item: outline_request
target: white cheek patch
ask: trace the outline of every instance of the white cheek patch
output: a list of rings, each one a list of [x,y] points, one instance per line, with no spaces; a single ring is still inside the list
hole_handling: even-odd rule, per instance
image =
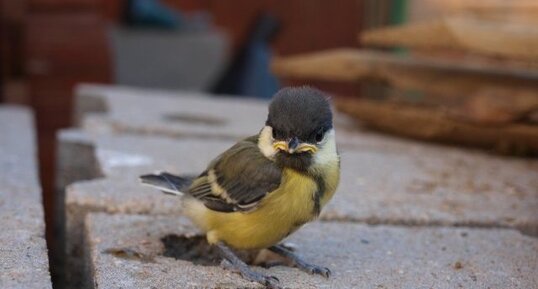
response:
[[[330,129],[332,130],[327,131],[325,138],[322,143],[318,151],[314,155],[314,161],[315,165],[320,165],[325,164],[331,162],[338,161],[338,156],[336,147],[335,134],[334,129]]]
[[[258,146],[260,150],[264,156],[272,160],[277,151],[276,150],[273,146],[272,127],[268,126],[266,126],[261,130],[258,142]]]

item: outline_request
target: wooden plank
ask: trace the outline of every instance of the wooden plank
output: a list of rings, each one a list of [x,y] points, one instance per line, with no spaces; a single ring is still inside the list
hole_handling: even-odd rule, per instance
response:
[[[536,93],[516,91],[504,89],[489,88],[479,92],[463,100],[460,106],[448,110],[451,114],[459,119],[479,124],[490,125],[494,125],[505,124],[518,121],[530,121],[530,117],[534,112],[538,112],[538,97],[536,97]]]
[[[401,46],[413,48],[441,49],[456,49],[491,56],[497,56],[534,61],[538,61],[538,26],[531,24],[499,21],[475,18],[464,16],[453,16],[435,20],[417,23],[412,23],[396,27],[373,29],[362,33],[359,40],[366,45],[393,46]]]
[[[336,99],[336,106],[338,110],[351,115],[366,125],[386,132],[422,140],[486,148],[504,153],[517,154],[538,154],[538,126],[515,124],[493,127],[486,127],[456,120],[452,118],[445,112],[425,107],[375,101],[365,99],[341,100]]]
[[[479,124],[487,125],[509,123],[524,118],[538,108],[538,73],[520,69],[516,70],[494,65],[487,66],[464,63],[427,60],[411,57],[404,58],[385,53],[348,49],[343,49],[276,59],[273,64],[273,69],[279,76],[290,79],[299,78],[352,82],[360,80],[380,80],[390,85],[398,92],[397,98],[401,100],[406,91],[410,92],[419,97],[420,102],[433,104],[445,108],[462,119]]]
[[[356,81],[370,74],[374,74],[372,67],[368,64],[369,56],[354,49],[337,49],[326,51],[302,54],[286,57],[275,57],[271,65],[272,71],[281,77],[317,79],[331,81]]]
[[[519,22],[533,24],[538,24],[538,1],[532,0],[516,0],[506,1],[500,0],[502,1],[471,1],[461,2],[460,11],[466,13],[474,15],[482,18],[489,19],[512,22]]]
[[[475,64],[464,62],[423,59],[415,57],[400,57],[396,55],[387,53],[353,49],[338,49],[287,57],[276,57],[272,64],[272,70],[279,76],[283,78],[297,78],[318,80],[351,82],[363,80],[379,80],[401,90],[421,91],[429,94],[441,96],[467,96],[479,93],[486,89],[511,90],[515,94],[533,95],[538,98],[538,71],[509,68],[498,65]]]

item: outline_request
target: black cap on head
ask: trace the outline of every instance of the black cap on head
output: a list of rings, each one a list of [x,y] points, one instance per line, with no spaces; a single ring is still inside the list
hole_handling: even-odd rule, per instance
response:
[[[269,113],[266,125],[272,126],[276,139],[286,139],[292,137],[297,137],[302,141],[315,142],[316,136],[321,130],[323,133],[332,128],[332,114],[327,95],[321,91],[307,86],[297,87],[283,88],[275,94],[269,107]]]

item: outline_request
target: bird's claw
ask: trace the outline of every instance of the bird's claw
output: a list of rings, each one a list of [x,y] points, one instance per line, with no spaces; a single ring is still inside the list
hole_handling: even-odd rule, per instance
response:
[[[281,288],[279,285],[280,280],[277,277],[273,276],[264,276],[265,281],[264,284],[266,286],[269,288],[279,289]]]
[[[300,267],[299,265],[300,269],[301,269],[306,272],[313,275],[320,275],[326,278],[330,278],[331,274],[331,272],[328,268],[315,265],[311,264],[302,264]]]
[[[280,289],[281,288],[279,285],[280,280],[276,277],[271,275],[266,275],[253,271],[249,271],[251,272],[242,272],[241,275],[245,278],[251,281],[259,283],[267,287],[268,288],[276,289]]]
[[[238,273],[244,278],[252,282],[256,282],[262,284],[268,288],[275,289],[280,289],[279,282],[281,281],[277,277],[270,275],[269,276],[252,270],[249,268],[245,268],[239,269],[233,266],[231,262],[223,258],[221,264],[224,268]]]
[[[328,268],[308,263],[297,255],[281,244],[282,245],[274,245],[268,249],[279,255],[293,261],[294,266],[307,273],[315,275],[320,275],[326,277],[324,278],[328,278],[331,276],[331,272]]]

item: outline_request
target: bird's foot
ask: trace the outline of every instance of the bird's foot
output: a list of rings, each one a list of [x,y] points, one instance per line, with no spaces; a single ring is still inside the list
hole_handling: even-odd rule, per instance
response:
[[[280,289],[279,283],[279,279],[273,276],[268,276],[253,270],[245,263],[227,246],[223,243],[217,243],[216,245],[220,250],[224,259],[221,263],[222,267],[228,270],[239,273],[242,277],[250,281],[260,283],[268,288],[275,289]]]
[[[320,266],[313,264],[306,263],[301,263],[297,262],[296,265],[299,269],[310,274],[316,275],[320,275],[328,279],[331,275],[331,270],[326,267]]]
[[[314,274],[323,276],[328,279],[331,275],[331,271],[328,268],[308,263],[300,257],[293,252],[284,247],[280,245],[274,245],[268,249],[279,255],[287,258],[291,260],[295,266],[301,270],[310,274]]]
[[[249,268],[248,265],[243,266],[239,265],[239,266],[232,264],[228,259],[224,259],[221,263],[222,267],[233,272],[239,273],[243,278],[252,282],[256,282],[262,284],[268,288],[272,288],[277,289],[281,288],[279,285],[279,279],[274,276],[268,276],[261,273],[255,271]]]

